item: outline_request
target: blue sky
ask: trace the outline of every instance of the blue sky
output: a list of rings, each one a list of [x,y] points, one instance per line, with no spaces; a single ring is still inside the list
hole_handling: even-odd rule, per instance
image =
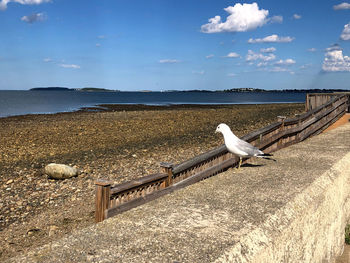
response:
[[[73,88],[92,87],[125,90],[182,90],[199,89],[218,90],[247,87],[269,89],[350,88],[350,1],[346,2],[334,0],[271,0],[242,2],[213,0],[70,0],[0,0],[0,89],[27,89],[46,86],[61,86]]]

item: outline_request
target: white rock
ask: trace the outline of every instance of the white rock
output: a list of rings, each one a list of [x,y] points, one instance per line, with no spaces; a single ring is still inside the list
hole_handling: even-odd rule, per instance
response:
[[[45,168],[45,174],[46,174],[50,177],[48,178],[59,179],[66,179],[77,176],[78,172],[76,168],[67,165],[61,164],[49,163],[51,164],[46,165]]]

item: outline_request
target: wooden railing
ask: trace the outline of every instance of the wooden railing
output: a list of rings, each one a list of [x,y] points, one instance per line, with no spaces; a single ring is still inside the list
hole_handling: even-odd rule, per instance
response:
[[[350,92],[335,92],[333,93],[309,93],[306,95],[305,110],[305,111],[309,111],[314,109],[326,103],[330,100],[336,96],[342,95],[346,95],[348,98],[348,107],[347,112],[350,112]]]
[[[100,180],[96,182],[96,200],[95,221],[99,222],[105,219],[140,205],[164,195],[202,180],[217,174],[238,163],[238,158],[227,151],[225,145],[221,146],[177,165],[173,165],[169,163],[161,163],[161,173],[150,175],[128,182],[114,186],[107,181]],[[291,119],[280,116],[277,122],[256,131],[250,133],[240,138],[269,153],[304,140],[309,137],[318,134],[345,114],[347,107],[348,96],[344,95],[340,95],[334,97],[328,102],[308,112]]]

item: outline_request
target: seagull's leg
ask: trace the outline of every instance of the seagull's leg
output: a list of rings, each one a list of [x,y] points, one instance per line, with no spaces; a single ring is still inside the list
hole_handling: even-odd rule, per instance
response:
[[[242,162],[242,157],[239,157],[239,164],[237,170],[239,170],[241,166]]]

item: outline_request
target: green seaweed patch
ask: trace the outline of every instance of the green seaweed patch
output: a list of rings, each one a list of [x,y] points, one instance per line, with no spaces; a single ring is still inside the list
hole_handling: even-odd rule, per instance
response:
[[[349,245],[350,245],[350,224],[348,224],[347,226],[346,224],[345,231],[345,243]]]

